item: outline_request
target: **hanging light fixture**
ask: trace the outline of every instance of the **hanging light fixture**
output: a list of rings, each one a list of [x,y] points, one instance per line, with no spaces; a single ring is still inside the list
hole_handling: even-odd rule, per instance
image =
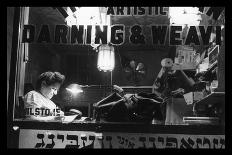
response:
[[[115,58],[114,47],[110,45],[106,44],[103,44],[98,47],[98,57],[97,66],[98,70],[106,72],[107,71],[112,71],[114,69],[115,63]]]

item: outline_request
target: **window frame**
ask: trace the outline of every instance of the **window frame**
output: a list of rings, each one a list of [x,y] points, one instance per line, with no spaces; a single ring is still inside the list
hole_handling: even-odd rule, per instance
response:
[[[15,120],[17,114],[16,111],[17,107],[19,107],[19,97],[24,95],[23,94],[24,87],[25,67],[26,63],[28,60],[28,43],[22,43],[22,32],[24,24],[28,24],[29,12],[29,7],[15,7],[14,10],[13,25],[12,46],[11,52],[10,71],[9,86],[8,101],[7,106],[8,104],[7,111],[7,117],[10,122]]]

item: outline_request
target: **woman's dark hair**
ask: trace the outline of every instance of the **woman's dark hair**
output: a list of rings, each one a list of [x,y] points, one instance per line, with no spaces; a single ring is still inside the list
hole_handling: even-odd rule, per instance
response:
[[[38,90],[42,89],[41,88],[41,85],[43,81],[49,86],[54,84],[57,83],[63,84],[62,83],[64,82],[65,78],[65,76],[58,72],[54,72],[48,71],[49,72],[45,72],[40,75],[37,80],[35,89]]]

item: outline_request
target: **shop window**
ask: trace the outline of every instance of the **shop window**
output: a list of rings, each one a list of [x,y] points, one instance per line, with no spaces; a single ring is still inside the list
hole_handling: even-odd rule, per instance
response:
[[[169,23],[169,19],[166,13],[153,18],[147,14],[145,19],[143,16],[138,16],[138,20],[149,19],[149,24],[138,25],[136,16],[113,16],[107,15],[107,9],[104,7],[84,8],[86,7],[21,7],[20,12],[19,35],[18,40],[19,44],[17,52],[16,75],[16,81],[14,101],[14,119],[24,120],[25,109],[24,104],[24,96],[31,91],[37,90],[36,83],[39,76],[46,71],[59,72],[65,76],[65,80],[59,88],[51,88],[59,91],[50,100],[64,112],[70,112],[70,109],[80,110],[83,117],[90,117],[97,120],[102,119],[105,121],[128,122],[132,121],[139,122],[151,122],[153,118],[164,121],[167,110],[161,108],[166,108],[159,105],[158,109],[156,105],[162,102],[158,93],[154,91],[156,76],[163,75],[162,68],[168,66],[162,66],[162,60],[165,58],[172,59],[180,64],[179,58],[183,57],[176,47],[176,46],[157,45],[155,40],[149,38],[158,39],[149,32],[154,31],[158,31],[157,27],[152,27],[153,29],[148,30],[153,23],[160,22],[156,24],[179,24],[172,16],[173,23]],[[110,51],[115,58],[114,66],[108,71],[98,66],[98,55],[104,55],[104,51]],[[134,116],[127,117],[127,109],[131,108],[127,95],[131,97],[130,99],[138,105],[140,101],[136,95],[145,98],[144,103],[145,107],[138,108]],[[178,87],[186,81],[180,79],[177,74],[172,76],[169,87],[176,87],[173,91],[181,91]],[[192,83],[191,80],[195,78],[195,71],[185,71],[186,76],[181,76],[188,79],[186,83]],[[71,94],[75,91],[68,91],[69,85],[74,85],[80,88],[79,94]],[[109,34],[115,32],[110,30],[111,24],[115,24],[118,29],[113,39]],[[160,79],[160,89],[165,89],[168,84],[167,79]],[[179,51],[185,51],[189,48],[192,52],[192,46],[180,46]],[[105,103],[111,103],[112,106],[117,105],[113,108],[107,107],[108,111],[104,113]],[[159,39],[164,44],[170,40],[170,36]],[[219,48],[215,48],[215,52],[207,53],[212,57],[218,54]],[[137,31],[141,36],[140,40],[133,36]],[[125,42],[120,43],[121,47],[114,45],[123,38]],[[187,66],[187,70],[193,70],[195,66]],[[170,103],[179,102],[179,100],[173,100],[169,98]],[[181,103],[186,104],[182,95]],[[213,80],[217,82],[215,74],[213,74]],[[81,14],[88,15],[85,18],[81,17]],[[119,116],[118,109],[120,109],[122,115]],[[161,93],[171,92],[170,89]],[[183,113],[178,110],[184,108],[178,108],[177,112]],[[175,70],[180,70],[177,65]],[[217,26],[216,32],[220,32]],[[118,88],[113,86],[115,85],[121,86]],[[156,112],[150,111],[156,108]],[[164,26],[163,30],[169,28]],[[179,83],[173,82],[177,79]],[[187,112],[192,111],[186,108]],[[192,58],[192,54],[187,57]],[[143,40],[144,35],[147,39]],[[190,81],[188,77],[192,76]],[[120,11],[116,13],[124,13]],[[88,18],[89,20],[81,20]],[[197,21],[197,25],[201,21]],[[183,29],[184,33],[188,33]],[[173,57],[179,55],[175,58]]]

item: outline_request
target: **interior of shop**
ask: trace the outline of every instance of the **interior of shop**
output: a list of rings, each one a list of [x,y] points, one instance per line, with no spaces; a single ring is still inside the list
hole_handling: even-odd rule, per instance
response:
[[[55,104],[65,111],[76,109],[82,112],[82,116],[92,121],[113,122],[123,122],[132,123],[136,121],[156,124],[173,125],[204,124],[224,124],[225,73],[224,40],[224,27],[225,23],[224,10],[220,9],[216,14],[210,7],[134,7],[30,7],[24,13],[21,36],[22,43],[19,49],[24,55],[17,59],[20,70],[24,70],[18,75],[19,83],[17,97],[21,97],[35,88],[37,77],[42,73],[48,71],[57,71],[65,75],[65,80],[58,93],[52,100]],[[125,115],[117,116],[124,111],[121,106],[117,107],[122,101],[129,104],[129,100],[137,105],[137,115],[129,119]],[[75,94],[67,89],[71,85],[77,85],[81,92]],[[21,103],[19,99],[15,105],[15,118],[21,118],[17,112]],[[104,110],[108,103],[115,103]],[[110,55],[103,58],[104,52]],[[136,119],[144,114],[144,118]],[[148,114],[150,119],[145,119]],[[150,107],[154,111],[149,111]]]

